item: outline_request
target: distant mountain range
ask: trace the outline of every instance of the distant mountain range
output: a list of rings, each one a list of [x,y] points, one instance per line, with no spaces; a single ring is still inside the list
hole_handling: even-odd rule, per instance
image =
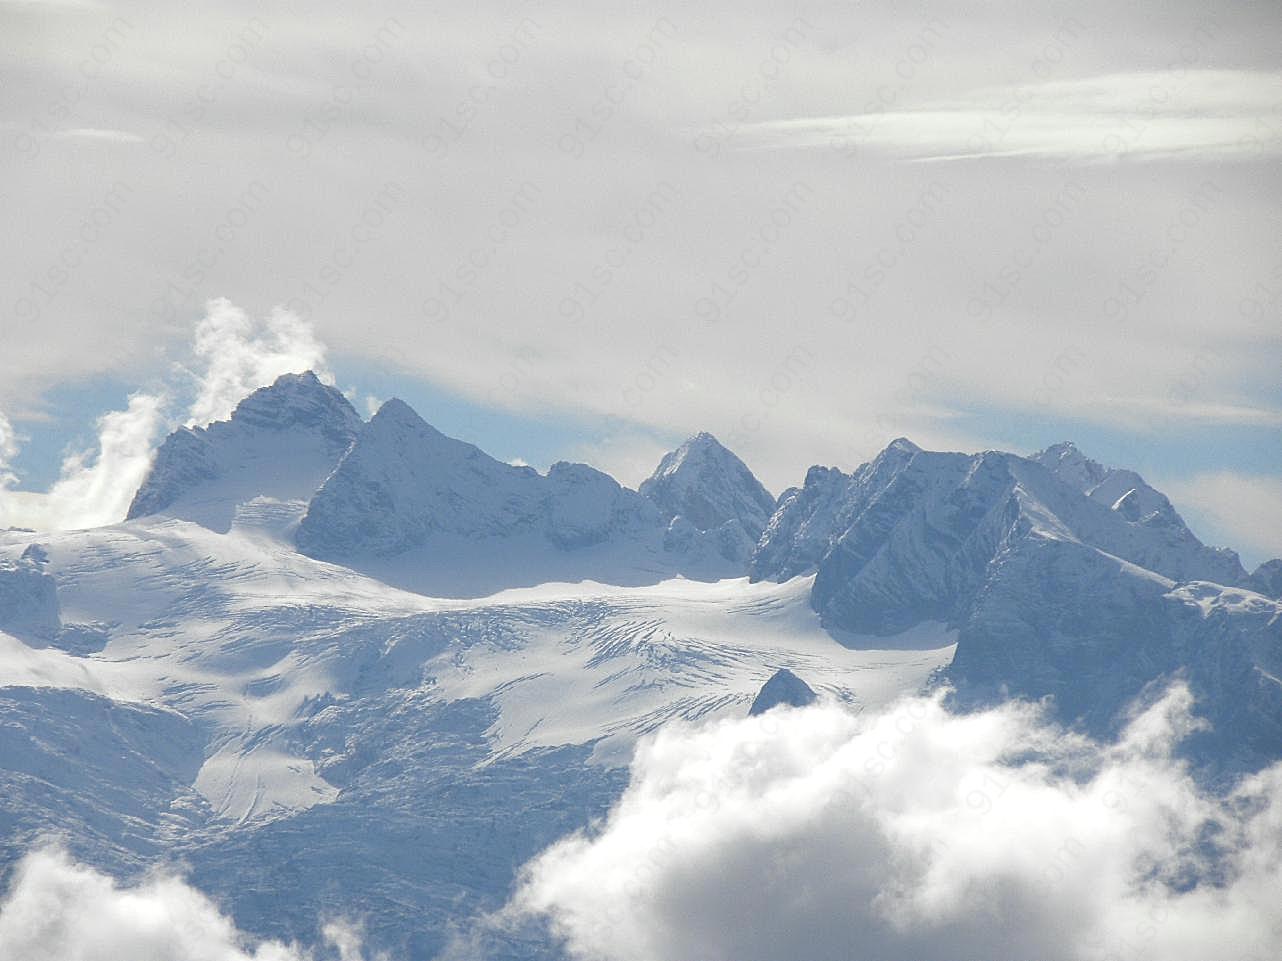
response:
[[[513,586],[548,568],[562,577],[638,583],[650,576],[733,577],[775,581],[815,574],[810,603],[833,633],[892,635],[926,621],[943,622],[961,633],[948,677],[966,698],[1054,695],[1061,716],[1107,731],[1122,706],[1158,676],[1185,670],[1233,755],[1272,755],[1282,740],[1282,628],[1272,616],[1282,561],[1271,561],[1249,576],[1234,551],[1202,545],[1165,496],[1131,470],[1104,467],[1065,442],[1026,457],[994,450],[972,455],[924,451],[902,437],[853,473],[813,466],[802,484],[774,499],[740,459],[705,432],[665,456],[635,492],[585,464],[557,463],[545,474],[499,462],[472,445],[444,436],[398,399],[387,402],[365,425],[340,393],[309,374],[286,376],[244,400],[229,422],[174,433],[166,442],[130,513],[229,518],[251,495],[309,500],[295,532],[297,548],[310,556],[373,571],[390,571],[389,558],[453,552],[461,538],[486,590],[502,585],[492,574],[515,566]],[[432,578],[398,580],[434,594]],[[446,594],[458,578],[442,578]]]
[[[424,957],[440,948],[445,921],[501,905],[519,865],[546,843],[598,815],[617,797],[633,741],[662,724],[834,698],[860,710],[944,682],[960,707],[1016,696],[1043,699],[1063,722],[1108,737],[1129,703],[1173,676],[1187,679],[1210,726],[1185,745],[1202,778],[1227,780],[1282,756],[1282,560],[1248,573],[1232,551],[1201,544],[1166,498],[1132,471],[1101,466],[1065,442],[1034,454],[929,452],[901,438],[853,472],[811,466],[800,485],[773,497],[738,457],[704,432],[669,453],[637,491],[584,464],[556,463],[545,473],[504,463],[431,427],[403,402],[392,399],[365,422],[337,390],[307,373],[287,375],[243,400],[228,421],[175,431],[161,446],[123,524],[44,536],[0,531],[0,869],[45,830],[60,830],[81,858],[126,874],[164,857],[179,856],[250,932],[296,938],[353,888],[364,892],[374,944]],[[552,947],[520,943],[511,957],[555,957]]]

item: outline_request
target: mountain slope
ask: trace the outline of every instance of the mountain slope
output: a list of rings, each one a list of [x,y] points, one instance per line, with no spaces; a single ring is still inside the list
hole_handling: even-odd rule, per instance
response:
[[[423,544],[431,532],[456,533],[478,538],[527,530],[537,523],[542,492],[536,471],[505,465],[469,444],[447,437],[427,424],[405,403],[393,398],[384,404],[360,433],[350,452],[313,498],[297,532],[299,549],[314,556],[392,555]]]

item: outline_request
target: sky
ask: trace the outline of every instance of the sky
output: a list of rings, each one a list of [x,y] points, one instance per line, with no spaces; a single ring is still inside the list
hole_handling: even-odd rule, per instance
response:
[[[634,485],[682,438],[709,429],[740,454],[774,492],[799,482],[812,462],[854,468],[900,434],[930,448],[1034,450],[1067,438],[1102,461],[1135,468],[1168,493],[1204,540],[1236,547],[1250,563],[1282,554],[1282,85],[1281,10],[1275,4],[953,3],[511,4],[208,6],[0,0],[5,85],[0,97],[0,182],[8,223],[0,243],[0,475],[10,523],[68,523],[34,493],[66,481],[58,505],[96,503],[76,518],[110,519],[121,497],[80,477],[113,447],[114,478],[127,480],[163,430],[208,416],[226,394],[301,360],[319,363],[360,408],[400,395],[431,422],[510,461],[586,460]],[[242,312],[202,349],[198,336],[215,302]],[[279,309],[295,318],[284,343]],[[270,363],[235,353],[260,348]]]

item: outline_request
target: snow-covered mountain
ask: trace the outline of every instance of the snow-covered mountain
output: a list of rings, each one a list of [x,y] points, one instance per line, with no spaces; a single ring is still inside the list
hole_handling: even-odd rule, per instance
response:
[[[431,593],[467,596],[549,580],[595,580],[613,583],[648,583],[677,574],[711,580],[742,573],[754,539],[747,529],[761,521],[769,496],[740,460],[704,434],[665,457],[656,477],[669,482],[639,494],[586,464],[554,463],[547,474],[497,461],[474,446],[439,433],[400,400],[390,400],[362,427],[353,445],[311,501],[296,534],[299,549],[310,556],[353,565],[395,583]],[[696,509],[701,528],[666,508],[683,497]]]
[[[505,464],[432,428],[405,404],[391,400],[367,423],[312,375],[291,375],[247,398],[227,422],[176,432],[164,445],[126,523],[93,530],[43,535],[0,531],[0,871],[51,829],[81,858],[128,878],[157,862],[181,860],[249,933],[314,942],[316,921],[360,904],[370,944],[405,958],[433,957],[459,925],[505,903],[520,865],[550,842],[594,822],[620,795],[635,739],[670,722],[736,717],[817,698],[872,710],[947,678],[961,705],[1009,695],[1053,696],[1061,717],[1107,733],[1121,707],[1154,679],[1185,675],[1214,727],[1192,744],[1194,758],[1210,775],[1231,776],[1282,752],[1282,604],[1267,596],[1282,561],[1247,576],[1232,554],[1200,544],[1163,496],[1130,472],[1106,469],[1062,444],[1033,456],[928,452],[900,439],[853,473],[815,466],[776,505],[739,459],[706,434],[682,444],[636,492],[585,464],[555,464],[546,474]],[[551,939],[512,931],[494,957],[558,958]]]
[[[160,446],[149,473],[130,506],[128,520],[159,513],[194,520],[217,531],[229,530],[238,509],[258,498],[284,505],[308,501],[351,445],[361,427],[360,417],[338,390],[323,384],[311,371],[286,375],[242,400],[228,421],[215,422],[207,427],[179,428]]]
[[[569,549],[594,545],[614,536],[658,523],[655,507],[602,472],[581,464],[557,463],[543,476],[533,469],[504,464],[470,444],[444,436],[399,400],[389,400],[360,432],[353,447],[311,501],[296,538],[301,549],[316,557],[388,557],[428,544],[433,535],[458,535],[475,540],[541,534],[558,547]]]
[[[813,467],[802,488],[785,493],[752,561],[752,579],[782,580],[813,571],[812,605],[833,632],[894,633],[931,619],[958,629],[958,651],[946,674],[966,699],[1053,695],[1061,718],[1084,721],[1093,732],[1115,727],[1119,710],[1155,679],[1184,670],[1222,738],[1241,736],[1240,710],[1249,712],[1252,732],[1282,735],[1282,624],[1276,604],[1246,589],[1247,576],[1233,552],[1209,548],[1196,539],[1166,499],[1132,472],[1103,468],[1065,443],[1028,458],[992,451],[971,455],[923,451],[902,438],[852,474]],[[1240,740],[1231,760],[1222,752],[1205,752],[1203,760],[1232,764],[1266,743],[1254,737]]]

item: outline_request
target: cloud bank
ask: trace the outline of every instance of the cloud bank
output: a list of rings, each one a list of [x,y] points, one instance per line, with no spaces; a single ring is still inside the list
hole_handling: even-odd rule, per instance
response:
[[[62,850],[47,849],[28,854],[16,867],[7,897],[0,905],[0,957],[33,961],[285,961],[361,961],[365,958],[358,935],[349,926],[333,922],[322,929],[323,946],[315,950],[275,941],[257,941],[242,934],[213,901],[175,875],[158,874],[133,887],[121,887],[113,879],[85,865],[77,864]]]
[[[104,374],[137,381],[154,370],[156,345],[183,335],[210,295],[256,306],[292,302],[338,356],[391,369],[490,409],[588,422],[611,436],[592,463],[636,483],[654,466],[648,452],[701,430],[741,439],[734,447],[773,490],[793,485],[812,462],[853,468],[901,434],[934,449],[1029,449],[1094,427],[1127,431],[1136,469],[1153,473],[1166,436],[1196,438],[1190,421],[1252,431],[1262,447],[1277,423],[1279,260],[1276,242],[1282,114],[1279,4],[1028,2],[958,11],[957,4],[813,3],[800,10],[758,0],[622,10],[548,0],[518,7],[494,2],[430,8],[313,3],[306,18],[277,18],[240,1],[192,8],[139,4],[104,38],[105,14],[41,20],[41,4],[0,4],[8,34],[24,38],[0,145],[11,162],[12,221],[28,227],[0,238],[6,275],[0,405],[12,415],[56,386]],[[95,48],[112,57],[75,105],[59,97]],[[145,142],[83,134],[84,130],[121,131]]]
[[[529,864],[509,915],[547,918],[575,957],[627,961],[827,959],[882,961],[1206,961],[1265,961],[1282,941],[1282,764],[1260,773],[1223,798],[1203,792],[1171,756],[1171,747],[1192,727],[1188,689],[1178,686],[1134,719],[1118,745],[1105,747],[1049,727],[1030,706],[1009,705],[977,715],[951,716],[936,699],[910,699],[876,717],[860,717],[831,706],[778,710],[751,720],[728,720],[699,729],[667,728],[638,750],[627,792],[602,825],[560,841]]]
[[[172,397],[189,392],[194,396],[183,420],[190,427],[228,418],[238,402],[255,389],[271,384],[279,375],[313,369],[324,382],[334,382],[325,365],[326,346],[318,340],[311,325],[279,307],[258,322],[224,298],[208,302],[204,317],[195,325],[191,365],[179,368],[189,383],[131,395],[125,410],[107,412],[97,420],[97,440],[89,449],[70,453],[63,461],[59,479],[46,492],[15,491],[19,478],[11,467],[20,450],[20,437],[0,410],[0,527],[13,526],[47,530],[74,530],[106,525],[123,520],[133,497],[149,469],[156,443],[165,430],[174,428],[179,420]]]

